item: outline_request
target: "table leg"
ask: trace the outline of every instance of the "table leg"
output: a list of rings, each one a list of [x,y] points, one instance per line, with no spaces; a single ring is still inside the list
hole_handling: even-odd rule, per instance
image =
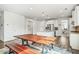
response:
[[[44,53],[45,48],[46,47],[42,46],[42,53]]]
[[[51,47],[53,50],[53,43],[52,45],[51,43],[52,47]]]
[[[47,46],[46,45],[42,45],[42,52],[43,54],[48,52]]]
[[[51,44],[49,45],[48,46],[49,51],[53,49],[53,44]]]
[[[28,41],[27,39],[26,44],[27,45],[29,46]]]
[[[24,40],[22,40],[22,45],[24,45]]]
[[[24,40],[22,40],[22,45],[28,45],[29,47],[28,41]],[[26,42],[26,44],[23,43]]]
[[[32,42],[32,45],[36,43],[34,42]]]

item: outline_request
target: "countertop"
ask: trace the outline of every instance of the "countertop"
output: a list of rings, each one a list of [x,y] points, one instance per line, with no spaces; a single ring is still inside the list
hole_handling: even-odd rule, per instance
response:
[[[79,33],[79,31],[70,31],[74,33]]]

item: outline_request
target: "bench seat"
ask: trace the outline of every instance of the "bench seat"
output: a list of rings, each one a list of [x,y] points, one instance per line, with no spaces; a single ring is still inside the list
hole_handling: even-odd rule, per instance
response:
[[[18,54],[40,54],[38,51],[31,48],[30,47],[21,45],[17,43],[11,42],[12,43],[8,43],[4,45],[9,48],[9,52],[12,52]]]

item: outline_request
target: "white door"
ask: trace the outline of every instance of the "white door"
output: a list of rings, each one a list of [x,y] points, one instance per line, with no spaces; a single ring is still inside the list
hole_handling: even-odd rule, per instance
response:
[[[28,21],[26,25],[27,25],[27,28],[26,28],[28,32],[28,34],[33,34],[33,22],[32,21]]]

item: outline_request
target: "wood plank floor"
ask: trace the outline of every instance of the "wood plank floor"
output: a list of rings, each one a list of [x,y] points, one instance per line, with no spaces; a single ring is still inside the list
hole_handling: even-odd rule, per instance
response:
[[[4,42],[0,40],[0,49],[4,48]]]
[[[59,43],[57,43],[57,45],[54,46],[54,50],[51,51],[53,55],[53,51],[56,55],[57,53],[61,53],[61,54],[68,54],[68,51],[64,50],[63,48],[61,48],[61,46],[59,46]],[[72,51],[73,52],[73,54],[79,54],[79,51],[78,50],[75,50],[73,49],[70,52]],[[11,41],[11,42],[13,41],[13,42],[17,42],[18,43],[21,44],[21,40],[17,40],[16,39]],[[38,48],[38,49],[41,50],[39,49],[40,47],[39,45],[36,44],[34,44],[34,46],[33,46],[34,48]],[[8,43],[8,42],[5,42]],[[37,47],[37,46],[39,46]],[[9,41],[10,42],[10,41]],[[38,47],[39,47],[39,48]],[[7,50],[7,49],[6,50]],[[55,52],[54,51],[55,51]]]

